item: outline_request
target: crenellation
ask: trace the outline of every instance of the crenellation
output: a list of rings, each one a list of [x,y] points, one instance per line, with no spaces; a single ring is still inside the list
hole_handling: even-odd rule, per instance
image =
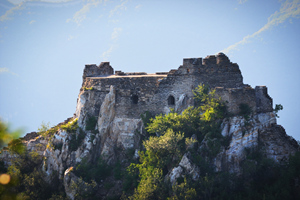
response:
[[[207,57],[203,59],[202,64],[203,65],[207,65],[205,66],[212,65],[216,65],[216,56],[214,55],[209,55],[211,56],[207,56]]]

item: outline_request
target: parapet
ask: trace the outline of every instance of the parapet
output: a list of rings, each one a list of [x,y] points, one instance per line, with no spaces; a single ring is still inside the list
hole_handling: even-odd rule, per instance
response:
[[[162,73],[158,72],[153,75],[148,74],[144,72],[129,72],[116,71],[111,67],[109,62],[103,62],[98,66],[95,64],[90,65],[86,65],[84,70],[83,79],[85,80],[86,77],[101,77],[105,78],[106,76],[113,75],[112,77],[115,78],[119,76],[126,77],[137,76],[154,76],[167,75],[168,80],[182,78],[189,78],[194,81],[193,85],[197,85],[201,83],[213,88],[219,86],[229,88],[235,88],[243,86],[243,78],[237,64],[231,62],[224,53],[220,53],[216,55],[210,55],[205,58],[187,58],[183,59],[183,63],[178,69],[172,70],[167,73]]]
[[[203,65],[215,65],[216,63],[216,56],[214,55],[209,55],[211,56],[207,56],[207,57],[203,59]]]
[[[223,53],[220,53],[216,55],[210,55],[204,58],[205,59],[199,58],[187,58],[183,59],[183,65],[180,66],[176,72],[172,71],[170,74],[178,75],[187,74],[198,74],[200,71],[202,75],[204,73],[210,76],[216,72],[218,73],[229,72],[236,72],[240,73],[238,65],[235,63],[231,63],[228,57]]]
[[[114,74],[114,69],[111,67],[109,62],[101,62],[98,67],[96,64],[92,64],[86,65],[85,66],[83,74],[83,79],[85,79],[87,77],[93,77],[106,75],[110,75]]]

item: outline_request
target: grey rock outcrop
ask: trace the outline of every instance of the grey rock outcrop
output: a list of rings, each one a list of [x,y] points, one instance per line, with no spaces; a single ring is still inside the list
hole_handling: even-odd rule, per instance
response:
[[[73,167],[71,167],[67,169],[64,174],[63,182],[66,194],[69,199],[74,200],[76,197],[76,195],[81,195],[86,196],[93,193],[97,190],[97,185],[95,182],[90,184],[86,183],[81,177],[77,177],[73,172],[72,173]]]
[[[182,177],[187,174],[191,176],[193,180],[198,180],[200,176],[200,169],[194,164],[192,162],[190,158],[190,154],[189,152],[185,154],[184,154],[180,162],[178,167],[173,168],[170,173],[165,177],[170,180],[171,184],[174,185],[174,184],[179,177]]]
[[[101,106],[98,121],[98,128],[99,134],[97,134],[96,139],[99,138],[99,144],[100,153],[110,164],[114,159],[115,149],[116,147],[122,149],[136,148],[139,144],[139,140],[140,138],[139,134],[142,132],[143,124],[141,119],[120,118],[115,116],[116,111],[115,108],[115,90],[113,86],[111,86],[110,91],[106,96]]]
[[[287,159],[289,155],[294,153],[299,150],[299,148],[296,141],[287,136],[283,128],[276,124],[276,118],[274,112],[269,112],[267,113],[263,113],[255,114],[247,121],[244,117],[240,116],[231,117],[227,120],[224,120],[221,126],[222,128],[222,135],[226,136],[231,138],[229,146],[221,151],[217,156],[214,161],[215,166],[217,171],[227,170],[236,173],[240,173],[241,171],[240,163],[245,159],[245,148],[256,148],[259,144],[263,144],[263,148],[265,156],[273,159],[279,162],[284,159]]]

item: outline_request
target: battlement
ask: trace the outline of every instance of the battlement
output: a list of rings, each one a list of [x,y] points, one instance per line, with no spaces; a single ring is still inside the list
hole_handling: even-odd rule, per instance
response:
[[[83,79],[96,77],[116,78],[120,76],[124,78],[126,77],[139,76],[145,76],[149,75],[153,76],[158,75],[156,76],[166,75],[170,78],[173,77],[184,76],[188,76],[196,78],[197,80],[201,80],[201,83],[205,84],[211,87],[243,87],[243,78],[239,69],[239,67],[236,63],[232,63],[224,53],[220,53],[216,55],[210,55],[203,59],[201,58],[187,58],[183,59],[183,64],[177,69],[173,69],[168,72],[157,72],[154,74],[148,74],[144,72],[124,72],[120,70],[114,72],[114,69],[111,67],[109,62],[102,62],[98,67],[96,64],[86,65],[84,70]]]
[[[235,73],[240,74],[239,66],[235,63],[231,63],[227,56],[222,53],[220,53],[215,56],[216,55],[210,55],[203,59],[201,58],[187,58],[183,59],[183,63],[175,73],[173,70],[172,74],[200,74],[210,76],[218,74],[218,73]],[[230,75],[228,74],[228,78]]]

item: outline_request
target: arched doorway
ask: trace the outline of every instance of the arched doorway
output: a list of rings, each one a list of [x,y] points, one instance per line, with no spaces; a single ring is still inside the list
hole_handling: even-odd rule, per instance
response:
[[[170,95],[168,98],[168,105],[175,105],[175,100],[174,96]]]

